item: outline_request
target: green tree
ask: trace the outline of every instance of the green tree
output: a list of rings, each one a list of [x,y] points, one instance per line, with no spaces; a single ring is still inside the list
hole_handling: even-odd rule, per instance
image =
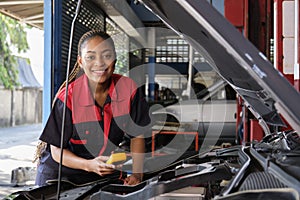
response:
[[[18,71],[16,67],[16,57],[12,55],[12,48],[15,48],[19,53],[26,52],[29,48],[27,40],[27,35],[25,31],[26,25],[22,24],[16,20],[13,19],[0,13],[0,80],[6,89],[13,89],[14,87],[19,85],[18,78]]]

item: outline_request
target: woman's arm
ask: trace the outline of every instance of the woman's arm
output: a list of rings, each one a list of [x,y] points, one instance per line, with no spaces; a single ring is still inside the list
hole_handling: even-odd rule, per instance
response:
[[[115,167],[114,165],[105,163],[108,159],[108,157],[104,156],[100,156],[93,159],[85,159],[78,156],[66,149],[63,149],[63,157],[62,164],[65,166],[70,168],[84,170],[89,172],[93,172],[99,174],[100,176],[108,174],[110,174],[114,171]],[[61,148],[51,145],[51,154],[53,159],[58,163],[60,162]]]
[[[131,141],[130,146],[133,163],[132,170],[132,175],[126,178],[125,180],[125,184],[128,185],[134,185],[139,183],[142,181],[143,175],[144,156],[145,150],[145,143],[144,138],[140,137],[135,137],[137,138],[132,138]]]

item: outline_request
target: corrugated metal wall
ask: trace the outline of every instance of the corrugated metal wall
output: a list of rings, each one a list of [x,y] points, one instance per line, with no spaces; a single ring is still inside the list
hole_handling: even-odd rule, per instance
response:
[[[70,40],[71,25],[75,14],[77,5],[77,1],[71,0],[56,0],[54,5],[53,34],[53,85],[54,90],[53,96],[65,79],[67,69]],[[70,66],[70,72],[76,62],[77,56],[77,45],[80,38],[82,34],[91,29],[100,29],[105,31],[105,15],[98,6],[94,4],[89,1],[82,1],[79,14],[75,23],[74,28],[72,46],[72,52]]]

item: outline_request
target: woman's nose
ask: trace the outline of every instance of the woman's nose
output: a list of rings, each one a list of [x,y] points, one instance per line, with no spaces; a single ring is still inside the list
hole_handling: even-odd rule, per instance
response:
[[[95,65],[99,65],[100,66],[104,65],[104,59],[100,56],[99,55],[95,61]]]

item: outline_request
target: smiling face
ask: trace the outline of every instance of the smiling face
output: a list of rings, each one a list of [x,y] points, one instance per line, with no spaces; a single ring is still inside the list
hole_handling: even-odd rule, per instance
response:
[[[115,55],[115,51],[113,47],[109,41],[105,40],[99,36],[95,36],[87,40],[82,44],[81,53],[78,57],[78,62],[80,66],[84,71],[88,78],[90,82],[94,83],[103,84],[107,82],[113,73],[115,68],[115,61],[116,57]]]

